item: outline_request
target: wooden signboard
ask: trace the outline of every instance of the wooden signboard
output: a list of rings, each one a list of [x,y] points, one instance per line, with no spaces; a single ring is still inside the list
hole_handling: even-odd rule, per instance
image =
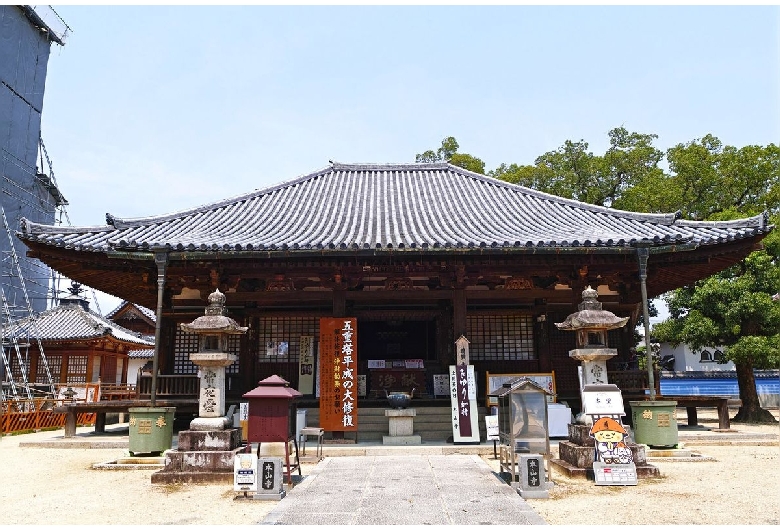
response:
[[[528,378],[541,386],[547,390],[552,394],[547,396],[548,402],[555,402],[556,394],[554,371],[549,373],[524,373],[502,374],[492,374],[486,371],[486,381],[487,397],[486,402],[489,406],[498,404],[491,402],[490,394],[496,391],[505,383],[517,378],[522,377]]]
[[[355,318],[320,318],[320,353],[319,358],[320,406],[320,427],[328,431],[357,431],[358,374],[357,369],[358,354],[357,349],[357,322]]]

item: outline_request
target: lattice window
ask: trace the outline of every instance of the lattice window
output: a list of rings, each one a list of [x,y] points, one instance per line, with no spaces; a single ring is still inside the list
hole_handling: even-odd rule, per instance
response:
[[[514,360],[531,360],[536,359],[533,331],[533,317],[529,315],[474,315],[467,318],[467,337],[470,343],[469,350],[471,358],[475,360],[495,361]]]
[[[46,355],[46,360],[48,364],[50,375],[51,373],[52,382],[57,383],[61,382],[62,360],[62,355]],[[39,359],[37,367],[36,383],[48,384],[49,382],[47,378],[45,366],[43,360]]]
[[[174,362],[173,373],[177,375],[196,374],[198,369],[196,365],[190,361],[190,353],[198,353],[199,336],[194,333],[187,333],[177,328],[175,339]]]
[[[19,361],[14,349],[10,349],[5,351],[10,364],[11,374],[15,382],[21,383],[23,379],[23,373],[22,366]],[[25,366],[24,373],[25,378],[29,373],[29,359],[25,358],[24,354],[21,355]]]
[[[230,335],[228,338],[228,343],[227,348],[229,353],[239,356],[241,349],[241,343],[242,335]],[[230,365],[226,367],[226,374],[239,374],[239,361],[238,359]]]
[[[190,353],[198,353],[199,345],[199,336],[194,333],[187,333],[181,330],[177,330],[176,333],[174,359],[174,374],[196,374],[198,370],[197,366],[190,361]],[[228,353],[239,355],[242,335],[230,335],[228,338]],[[239,371],[239,361],[237,360],[230,365],[226,367],[226,374],[237,374]]]
[[[258,361],[262,363],[281,363],[298,362],[300,357],[300,336],[314,336],[316,341],[319,335],[319,319],[314,317],[269,317],[260,319],[258,333],[259,346]]]
[[[88,360],[88,356],[68,356],[66,383],[86,383]]]

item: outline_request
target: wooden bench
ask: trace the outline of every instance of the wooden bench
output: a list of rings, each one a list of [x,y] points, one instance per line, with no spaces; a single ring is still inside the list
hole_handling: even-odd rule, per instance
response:
[[[149,407],[151,403],[147,400],[115,400],[113,401],[87,402],[80,402],[63,405],[54,408],[53,412],[66,414],[64,437],[67,438],[76,436],[76,421],[78,413],[96,413],[94,433],[105,433],[106,413],[129,413],[129,408],[142,407]],[[176,407],[178,411],[198,411],[198,399],[183,399],[181,400],[156,400],[155,407]]]
[[[677,407],[685,407],[687,411],[687,425],[692,426],[698,426],[697,407],[714,407],[718,410],[719,428],[726,430],[730,428],[729,408],[729,398],[721,396],[701,395],[690,396],[676,395],[662,395],[660,391],[660,373],[655,371],[654,378],[656,393],[655,399],[659,401],[677,401]],[[630,371],[608,371],[608,382],[617,385],[621,390],[627,413],[630,409],[629,401],[640,401],[649,400],[649,394],[648,375],[646,370],[634,370]]]

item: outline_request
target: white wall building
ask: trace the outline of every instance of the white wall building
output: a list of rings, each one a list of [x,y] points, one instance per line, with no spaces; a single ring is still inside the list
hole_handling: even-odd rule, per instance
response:
[[[660,358],[662,358],[667,355],[673,355],[675,359],[674,370],[679,372],[690,371],[735,371],[734,363],[730,361],[724,364],[718,361],[722,359],[725,349],[722,347],[705,347],[702,351],[697,353],[692,350],[688,345],[684,344],[674,347],[668,343],[661,343]]]

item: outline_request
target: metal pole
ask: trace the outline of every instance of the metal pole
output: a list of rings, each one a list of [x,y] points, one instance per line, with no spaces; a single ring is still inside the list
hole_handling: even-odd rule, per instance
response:
[[[649,307],[648,302],[646,281],[647,277],[647,266],[649,255],[649,244],[645,243],[637,247],[637,252],[639,263],[639,271],[643,311],[645,341],[646,363],[648,374],[648,382],[650,393],[650,400],[652,401],[656,399],[654,375],[650,338]]]
[[[162,311],[164,290],[166,271],[168,260],[168,256],[167,252],[161,251],[156,251],[154,257],[155,262],[158,270],[157,280],[158,288],[158,293],[156,313],[155,340],[155,346],[153,359],[150,403],[151,407],[156,407],[157,380],[159,361],[159,355],[161,336],[161,329]]]

